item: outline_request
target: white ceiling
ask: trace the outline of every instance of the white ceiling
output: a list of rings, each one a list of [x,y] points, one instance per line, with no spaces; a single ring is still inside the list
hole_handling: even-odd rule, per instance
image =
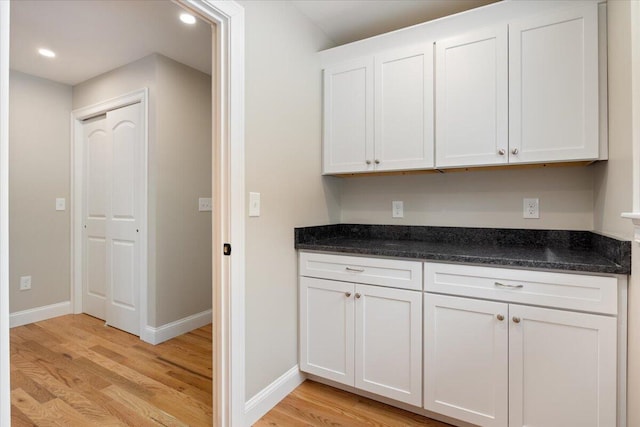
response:
[[[442,17],[489,4],[500,0],[339,0],[292,0],[291,2],[325,32],[325,33],[337,46]]]
[[[185,25],[178,19],[181,8],[167,0],[129,0],[125,1],[101,0],[86,1],[70,0],[21,0],[11,2],[10,68],[30,74],[71,85],[77,84],[102,73],[126,64],[155,52],[162,54],[206,73],[211,74],[211,26],[199,20],[194,26]],[[42,46],[57,52],[57,57],[53,59],[42,58],[36,51]]]
[[[21,0],[11,2],[11,68],[30,74],[71,85],[79,83],[155,52],[162,54],[206,73],[211,74],[211,26],[199,20],[195,26],[187,26],[179,21],[180,7],[168,0],[48,0]],[[336,46],[491,3],[497,0],[290,0],[293,5],[323,30]],[[42,58],[36,51],[41,47],[46,47],[58,53],[55,59]]]

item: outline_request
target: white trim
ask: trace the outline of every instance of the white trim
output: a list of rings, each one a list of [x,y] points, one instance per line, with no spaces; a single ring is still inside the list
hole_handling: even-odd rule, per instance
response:
[[[212,88],[214,149],[213,180],[212,185],[215,211],[212,216],[213,244],[212,258],[213,278],[214,342],[214,425],[222,427],[248,425],[244,419],[245,385],[245,271],[245,223],[244,114],[244,31],[244,8],[234,1],[224,0],[176,0],[185,8],[199,15],[215,25],[214,65],[212,74],[216,79]],[[233,245],[232,256],[223,256],[222,246],[226,241]]]
[[[71,293],[71,299],[74,313],[82,313],[82,246],[83,158],[83,135],[82,120],[103,114],[109,111],[140,102],[143,110],[143,173],[143,186],[140,203],[142,208],[140,219],[140,272],[139,295],[140,323],[139,324],[140,336],[144,341],[143,334],[148,325],[148,206],[148,96],[148,89],[144,88],[88,106],[76,109],[71,112],[71,183],[72,189],[70,201],[71,221],[71,266],[72,270]]]
[[[17,312],[10,314],[10,327],[12,328],[49,319],[73,313],[72,312],[72,308],[71,301],[65,301],[63,302],[57,303],[45,306],[38,307]]]
[[[146,326],[144,330],[141,330],[141,339],[154,345],[158,344],[209,324],[212,323],[213,314],[211,310],[207,310],[158,327]]]
[[[306,377],[299,369],[297,364],[246,402],[245,407],[245,425],[252,425],[261,418],[297,387],[305,381]]]
[[[8,128],[9,118],[9,55],[10,17],[10,1],[0,1],[0,426],[10,427],[10,378],[9,323],[9,254],[8,197],[9,179],[8,170],[9,164],[8,157],[9,135]]]

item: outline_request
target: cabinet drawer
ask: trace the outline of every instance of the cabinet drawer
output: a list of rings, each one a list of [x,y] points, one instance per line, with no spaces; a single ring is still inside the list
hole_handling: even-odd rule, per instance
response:
[[[314,253],[300,252],[299,265],[299,274],[303,276],[342,281],[376,285],[413,290],[422,290],[422,263],[415,261],[394,260]]]
[[[425,263],[425,291],[494,300],[609,314],[617,314],[617,278],[607,277],[573,274],[545,272],[447,264]]]

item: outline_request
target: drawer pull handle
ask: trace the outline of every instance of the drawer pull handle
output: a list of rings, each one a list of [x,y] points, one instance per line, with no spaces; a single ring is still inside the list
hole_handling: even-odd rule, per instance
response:
[[[514,315],[513,320],[513,322],[516,323],[520,323],[521,319],[519,317],[515,317]]]
[[[352,296],[351,295],[351,292],[345,292],[345,296],[348,297]]]
[[[513,285],[509,284],[505,284],[498,282],[494,282],[494,285],[500,287],[506,288],[515,289],[523,288],[525,286],[521,284]]]
[[[360,293],[356,293],[355,296],[355,298],[359,299],[361,298],[361,294]]]
[[[347,266],[347,267],[344,268],[348,271],[357,272],[363,272],[366,270],[363,268],[356,268]]]
[[[496,316],[499,321],[503,321],[504,320],[504,316],[501,314],[499,314]]]

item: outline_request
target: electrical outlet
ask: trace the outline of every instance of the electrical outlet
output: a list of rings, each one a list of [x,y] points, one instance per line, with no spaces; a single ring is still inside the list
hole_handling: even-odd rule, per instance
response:
[[[395,218],[402,218],[404,217],[403,208],[403,201],[392,201],[392,217]]]
[[[539,219],[539,198],[524,198],[523,201],[523,218],[532,219]]]
[[[199,198],[198,201],[198,207],[199,211],[212,211],[212,199],[210,198]]]
[[[20,279],[20,290],[22,291],[31,289],[31,276],[21,276]]]
[[[57,211],[65,211],[66,207],[66,199],[64,198],[56,198],[55,203],[56,212]]]

